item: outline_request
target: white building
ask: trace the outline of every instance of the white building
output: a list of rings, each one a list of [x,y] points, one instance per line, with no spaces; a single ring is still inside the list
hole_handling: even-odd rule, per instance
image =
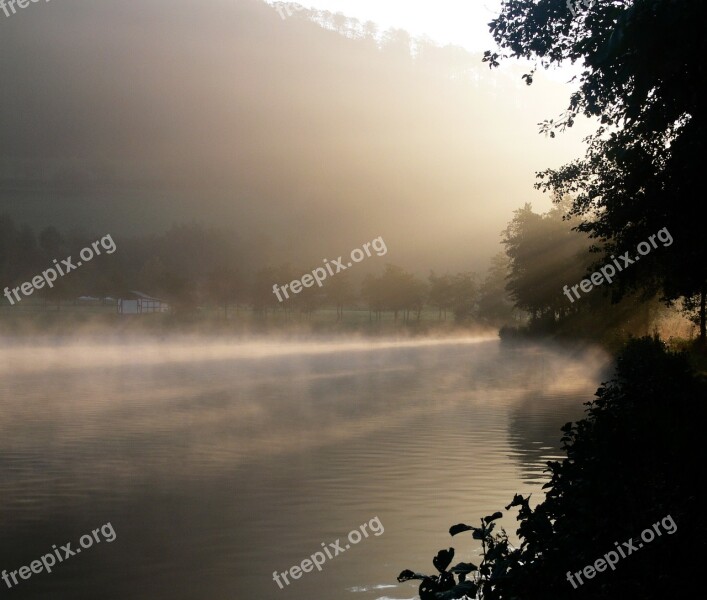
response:
[[[118,300],[117,308],[119,314],[135,314],[164,313],[170,311],[170,305],[162,300],[150,296],[137,291],[133,291],[128,294],[126,298],[122,298]]]

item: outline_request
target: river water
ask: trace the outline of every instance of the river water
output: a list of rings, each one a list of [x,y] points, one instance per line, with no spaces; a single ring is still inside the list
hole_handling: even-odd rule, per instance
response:
[[[115,541],[100,540],[46,571],[0,585],[5,597],[46,599],[245,600],[363,600],[416,598],[416,584],[395,582],[403,568],[432,572],[431,559],[439,549],[454,546],[459,560],[474,560],[478,548],[469,536],[449,537],[449,525],[475,521],[509,503],[515,492],[541,494],[544,461],[559,457],[559,427],[580,417],[603,375],[607,360],[600,352],[573,353],[547,346],[506,347],[495,339],[470,338],[444,341],[213,341],[197,339],[18,344],[4,340],[0,357],[0,568],[12,573],[69,542],[75,550],[81,537],[110,522]],[[344,549],[349,532],[367,523],[369,535],[322,565],[281,589],[272,578],[340,539]],[[515,530],[515,512],[501,521],[508,530]]]

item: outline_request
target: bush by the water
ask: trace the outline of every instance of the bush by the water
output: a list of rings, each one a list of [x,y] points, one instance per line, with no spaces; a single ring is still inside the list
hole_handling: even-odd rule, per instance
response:
[[[707,386],[690,368],[686,354],[669,352],[663,343],[654,337],[632,340],[618,356],[614,380],[599,387],[594,401],[587,403],[587,417],[576,423],[567,423],[562,429],[565,460],[547,463],[551,477],[545,499],[533,509],[528,499],[517,495],[505,510],[518,507],[520,545],[514,548],[504,531],[493,531],[499,513],[483,518],[477,526],[458,524],[449,529],[452,536],[460,534],[481,542],[482,558],[478,565],[462,561],[452,568],[454,549],[443,550],[434,558],[435,576],[405,570],[398,580],[420,579],[420,600],[450,600],[476,597],[491,600],[618,599],[686,598],[701,595],[695,584],[700,580],[707,530],[702,480],[706,455],[704,435]],[[678,528],[674,535],[664,535],[619,562],[615,569],[603,571],[576,589],[568,581],[566,572],[576,573],[614,549],[616,543],[638,538],[641,532],[670,514]]]

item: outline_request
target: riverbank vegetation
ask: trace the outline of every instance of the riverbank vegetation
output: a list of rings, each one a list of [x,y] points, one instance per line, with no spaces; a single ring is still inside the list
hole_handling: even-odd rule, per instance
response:
[[[500,50],[486,53],[484,60],[493,68],[509,58],[528,59],[533,65],[524,78],[531,86],[535,69],[580,62],[583,68],[565,113],[540,125],[551,138],[583,117],[595,119],[598,128],[587,140],[587,155],[569,164],[540,173],[537,187],[552,194],[557,208],[542,216],[527,205],[516,212],[503,239],[510,262],[508,290],[515,304],[529,315],[526,326],[503,330],[503,338],[512,340],[540,335],[603,336],[614,328],[625,329],[639,315],[648,323],[656,301],[677,307],[698,326],[699,338],[695,343],[676,342],[692,352],[671,351],[657,336],[629,340],[616,354],[615,377],[599,388],[583,419],[562,427],[563,460],[549,462],[545,497],[534,507],[530,498],[516,495],[505,510],[518,509],[517,543],[495,528],[499,513],[450,528],[450,535],[466,535],[482,556],[460,557],[452,549],[440,551],[433,561],[436,574],[402,571],[398,581],[421,579],[420,600],[479,598],[486,600],[684,598],[699,594],[701,565],[707,538],[702,471],[707,456],[701,433],[707,410],[706,377],[693,368],[704,361],[707,332],[707,247],[703,241],[705,206],[699,199],[703,185],[702,160],[705,154],[705,106],[695,89],[705,78],[703,62],[705,39],[700,27],[707,16],[707,6],[699,1],[643,0],[568,2],[557,0],[503,1],[500,15],[489,24]],[[628,266],[612,284],[573,299],[563,297],[563,286],[574,285],[607,262],[624,255]],[[642,253],[639,248],[661,229],[670,232],[670,243]],[[671,534],[644,536],[645,529],[668,518],[677,526]],[[610,569],[596,561],[621,548],[621,562]],[[454,556],[463,561],[452,567]]]
[[[536,214],[529,205],[517,211],[501,236],[505,250],[494,256],[486,272],[429,273],[426,278],[389,263],[381,263],[368,272],[340,274],[281,303],[272,292],[273,283],[290,281],[307,271],[304,266],[281,265],[274,267],[254,259],[251,264],[246,246],[237,243],[237,233],[204,228],[198,224],[176,225],[162,235],[116,240],[121,252],[103,255],[11,306],[5,301],[0,308],[0,332],[17,335],[39,331],[61,334],[99,329],[109,332],[132,331],[237,334],[267,331],[388,335],[445,335],[455,333],[500,333],[504,339],[535,337],[568,340],[582,338],[613,348],[625,342],[629,335],[644,335],[657,331],[666,336],[689,339],[693,329],[677,310],[666,307],[656,294],[648,299],[636,293],[623,296],[617,303],[612,302],[610,286],[596,290],[571,304],[561,291],[564,285],[583,279],[593,260],[587,235],[572,231],[563,215],[568,206],[567,201],[545,214]],[[36,232],[28,226],[17,226],[9,216],[0,216],[0,274],[11,289],[52,265],[53,259],[77,254],[95,235],[59,231],[52,227]],[[118,315],[118,301],[137,290],[167,302],[169,314]]]
[[[707,538],[707,526],[701,489],[701,469],[707,457],[701,433],[707,410],[707,385],[705,377],[697,376],[684,353],[671,352],[657,337],[632,340],[617,358],[614,378],[599,388],[593,401],[587,403],[586,418],[562,427],[564,460],[548,462],[549,479],[544,499],[533,508],[531,498],[517,495],[504,510],[518,510],[517,542],[494,526],[502,512],[491,515],[480,523],[452,525],[450,532],[461,551],[445,549],[435,558],[433,575],[407,570],[399,574],[399,581],[420,579],[420,600],[448,600],[477,597],[487,600],[608,599],[686,597],[693,595]],[[627,555],[613,570],[606,568],[585,579],[582,586],[572,585],[567,574],[581,571],[631,538],[639,548],[641,531],[669,515],[678,528],[674,535],[660,535],[634,556]]]

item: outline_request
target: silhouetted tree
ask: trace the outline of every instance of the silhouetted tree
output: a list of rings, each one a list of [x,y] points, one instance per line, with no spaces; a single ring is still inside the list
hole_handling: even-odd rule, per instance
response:
[[[585,277],[587,268],[591,262],[590,243],[586,235],[572,231],[570,226],[562,217],[562,205],[543,215],[533,212],[530,203],[515,211],[513,218],[504,232],[502,241],[505,246],[510,265],[507,289],[517,308],[530,314],[533,321],[546,321],[552,323],[573,310],[578,310],[583,304],[577,301],[573,303],[563,294],[564,285],[575,284]]]
[[[494,326],[507,325],[515,322],[514,308],[506,289],[507,279],[510,274],[510,261],[506,253],[499,253],[493,257],[485,278],[479,289],[478,310],[478,316],[480,321],[486,324]]]
[[[367,303],[369,311],[369,321],[373,315],[377,321],[380,320],[381,313],[383,309],[383,294],[382,287],[380,284],[380,278],[367,274],[364,279],[361,286],[361,292]]]
[[[245,289],[243,278],[240,272],[236,268],[223,267],[210,272],[207,280],[206,289],[208,297],[219,305],[223,307],[224,311],[224,318],[228,321],[228,310],[230,305],[235,304],[242,300]]]
[[[370,312],[376,315],[376,320],[380,319],[380,311],[391,311],[394,315],[394,321],[398,320],[399,313],[403,311],[403,321],[408,322],[410,311],[416,311],[418,318],[427,298],[428,292],[426,284],[397,265],[387,264],[382,275],[378,277],[367,275],[362,284],[362,295],[367,300]]]
[[[429,301],[432,306],[438,309],[438,319],[442,321],[442,315],[446,321],[446,314],[448,309],[452,309],[454,302],[452,295],[452,281],[449,273],[438,277],[433,270],[428,278],[430,286],[429,297]]]
[[[490,24],[491,32],[504,53],[487,52],[484,59],[497,67],[501,58],[512,57],[534,60],[537,67],[576,61],[584,66],[566,112],[557,120],[548,120],[542,128],[551,135],[573,125],[579,115],[598,118],[600,126],[589,139],[586,157],[558,169],[550,169],[541,174],[540,188],[575,196],[572,213],[583,218],[578,230],[590,233],[603,247],[606,255],[636,257],[637,245],[666,227],[676,242],[669,249],[653,252],[624,271],[614,290],[618,296],[632,289],[646,290],[648,297],[660,289],[666,301],[697,296],[701,341],[707,341],[707,246],[702,241],[707,210],[701,201],[707,120],[702,95],[697,92],[707,78],[703,65],[706,45],[702,24],[707,20],[707,3],[700,0],[595,0],[583,3],[573,2],[573,12],[564,0],[516,0],[503,2],[500,16]],[[532,72],[525,77],[532,84]]]
[[[17,252],[17,245],[18,231],[11,217],[3,213],[0,217],[0,275],[3,281],[7,285],[14,283],[15,273],[15,264]]]
[[[478,290],[475,274],[467,272],[456,274],[451,280],[451,292],[452,306],[456,322],[464,322],[468,321],[475,316]]]
[[[281,279],[282,269],[277,269],[273,267],[266,267],[256,271],[251,282],[250,297],[250,303],[254,311],[262,315],[266,314],[268,309],[281,308],[281,304],[273,292],[273,284],[283,285],[291,280]],[[282,294],[283,303],[287,301]]]
[[[326,281],[325,286],[326,301],[330,304],[336,307],[337,317],[337,321],[343,320],[343,312],[345,304],[354,300],[356,298],[349,273],[342,273],[331,279]],[[317,294],[315,290],[319,288],[312,287],[312,295]]]

